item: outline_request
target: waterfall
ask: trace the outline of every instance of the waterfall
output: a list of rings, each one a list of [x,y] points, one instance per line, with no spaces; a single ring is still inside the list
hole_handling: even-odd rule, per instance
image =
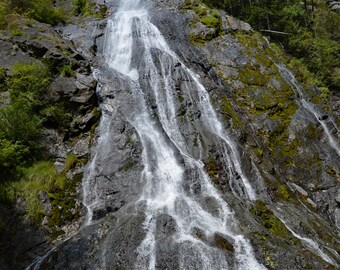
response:
[[[103,56],[108,70],[114,73],[129,97],[129,106],[119,107],[119,112],[134,128],[138,134],[143,150],[142,154],[143,168],[140,180],[143,186],[143,190],[136,205],[143,205],[146,216],[143,226],[146,234],[138,248],[135,269],[156,269],[157,257],[157,216],[164,214],[170,216],[176,222],[176,230],[171,240],[179,249],[179,269],[266,269],[255,258],[253,250],[249,242],[240,232],[238,224],[233,212],[213,185],[202,161],[193,154],[188,142],[180,127],[176,107],[180,102],[175,90],[174,77],[181,77],[182,87],[189,93],[186,101],[191,103],[201,115],[191,123],[197,134],[197,144],[201,147],[201,139],[207,137],[218,146],[222,155],[222,161],[229,178],[229,184],[235,196],[248,200],[256,200],[256,194],[248,178],[243,172],[239,154],[236,146],[211,105],[209,94],[199,80],[199,76],[187,67],[169,47],[158,28],[150,22],[148,12],[141,1],[133,0],[121,0],[119,9],[108,22],[105,38]],[[103,98],[101,105],[103,114],[90,164],[87,169],[83,182],[83,202],[87,210],[86,226],[91,224],[94,209],[104,203],[102,193],[97,185],[95,176],[100,170],[100,156],[108,154],[105,145],[110,141],[110,119],[115,117],[117,109],[111,100]],[[230,242],[234,251],[232,260],[227,260],[226,252],[211,244],[215,235],[221,235]],[[199,192],[193,188],[185,188],[186,184],[195,182],[200,187]],[[199,230],[206,240],[202,240],[193,233]],[[103,96],[104,87],[98,87],[98,95]],[[100,82],[100,76],[105,76],[97,70],[96,76]],[[150,105],[150,100],[154,100],[156,109]]]
[[[301,236],[288,226],[286,221],[278,214],[280,213],[275,212],[276,217],[277,216],[287,229],[287,230],[291,232],[293,236],[301,241],[310,251],[318,256],[320,256],[324,261],[333,265],[337,267],[339,265],[325,253],[319,245],[319,244],[309,238]],[[334,253],[335,254],[336,254],[335,250]]]
[[[323,119],[322,114],[320,114],[312,103],[308,102],[305,98],[302,90],[293,73],[282,64],[277,66],[281,75],[298,95],[299,101],[303,107],[305,109],[313,115],[313,116],[319,123],[323,129],[328,141],[330,146],[334,149],[340,157],[340,148],[338,140],[339,140],[339,131],[337,126],[332,119]],[[327,120],[330,127],[327,126]],[[335,133],[336,137],[331,134]]]

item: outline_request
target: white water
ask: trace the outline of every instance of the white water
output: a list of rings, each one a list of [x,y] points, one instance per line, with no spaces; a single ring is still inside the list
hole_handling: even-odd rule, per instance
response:
[[[98,132],[99,136],[96,140],[96,147],[92,147],[92,157],[91,161],[87,167],[84,174],[85,175],[84,179],[82,183],[83,197],[83,204],[87,210],[86,219],[84,223],[84,226],[90,225],[93,215],[93,210],[97,207],[101,206],[101,202],[100,197],[99,190],[97,187],[97,182],[96,177],[98,173],[99,168],[97,167],[100,162],[98,162],[98,155],[97,151],[102,151],[109,148],[104,146],[109,143],[108,141],[110,129],[110,119],[114,116],[114,112],[111,111],[111,115],[104,114],[101,118]],[[101,154],[105,156],[105,152]]]
[[[240,233],[232,211],[213,186],[202,161],[194,158],[178,125],[175,104],[179,102],[174,95],[175,91],[172,77],[175,64],[181,63],[179,69],[186,82],[185,88],[190,89],[190,99],[196,102],[201,114],[198,124],[205,128],[224,151],[224,160],[233,192],[237,196],[252,200],[256,199],[256,195],[241,167],[240,157],[234,144],[213,110],[208,93],[199,80],[198,76],[185,66],[167,44],[159,30],[148,20],[148,13],[139,0],[121,0],[120,8],[108,24],[103,55],[108,67],[114,70],[127,82],[126,88],[130,90],[133,107],[123,110],[124,115],[138,133],[143,149],[142,155],[144,167],[142,174],[142,181],[144,188],[139,201],[146,204],[146,218],[143,225],[147,235],[139,247],[134,269],[155,269],[157,258],[156,222],[158,214],[167,214],[175,220],[177,228],[172,240],[180,249],[180,269],[200,269],[204,270],[215,269],[266,269],[256,261],[250,243]],[[199,229],[210,240],[216,232],[232,239],[235,251],[232,265],[228,265],[224,252],[193,236],[193,229]],[[93,176],[95,174],[96,154],[95,154],[84,182],[84,204],[88,210],[87,223],[91,222],[93,208],[101,203],[97,194]],[[110,120],[103,118],[99,131],[99,144],[104,144],[107,132],[106,126]],[[148,94],[156,100],[159,122],[155,120],[148,105]],[[188,191],[183,187],[190,180],[200,184],[200,194],[196,197],[193,190]],[[148,79],[147,83],[140,83],[145,75]],[[213,201],[213,207],[207,204],[206,200]],[[110,107],[104,99],[102,106]]]
[[[301,236],[291,229],[283,219],[278,213],[275,213],[275,214],[281,221],[285,226],[293,235],[295,237],[301,240],[304,245],[313,253],[317,255],[323,259],[324,261],[329,263],[335,266],[338,266],[338,264],[325,253],[319,245],[318,243],[309,238]]]
[[[300,102],[304,108],[312,114],[322,127],[326,136],[330,146],[334,149],[340,157],[339,134],[339,130],[337,126],[332,119],[329,118],[325,120],[321,120],[322,116],[317,110],[312,103],[308,102],[305,98],[302,90],[295,78],[294,74],[283,65],[277,65],[280,73],[299,96],[300,98]],[[329,123],[332,127],[331,131],[326,124],[327,120]],[[331,135],[334,130],[335,136]]]

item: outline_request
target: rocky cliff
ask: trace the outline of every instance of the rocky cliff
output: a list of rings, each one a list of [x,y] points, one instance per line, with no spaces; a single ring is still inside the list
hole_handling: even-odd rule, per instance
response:
[[[10,76],[11,66],[17,61],[48,60],[58,71],[58,66],[70,65],[75,72],[71,77],[56,73],[44,98],[55,104],[63,103],[66,113],[71,114],[68,126],[61,129],[52,118],[45,124],[46,138],[50,156],[72,187],[49,193],[44,191],[39,193],[40,199],[50,212],[41,217],[45,232],[66,231],[66,235],[53,243],[47,243],[42,233],[22,233],[14,227],[18,239],[29,239],[24,247],[12,242],[20,251],[14,255],[6,240],[9,258],[3,258],[3,269],[19,268],[27,265],[30,258],[41,256],[29,269],[135,269],[147,269],[192,269],[251,269],[252,264],[257,269],[336,269],[339,265],[340,181],[339,142],[340,99],[338,93],[326,93],[311,84],[311,75],[298,63],[284,54],[282,49],[255,31],[247,24],[195,1],[167,0],[141,1],[147,8],[149,20],[160,32],[168,47],[162,43],[160,47],[142,45],[145,36],[156,38],[158,32],[152,28],[141,32],[143,13],[133,26],[131,66],[138,72],[139,91],[131,84],[129,78],[135,78],[131,70],[125,71],[123,61],[118,68],[107,61],[118,53],[119,34],[113,35],[115,39],[108,41],[111,33],[116,31],[108,17],[101,20],[85,19],[63,27],[54,28],[38,23],[26,28],[23,36],[2,35],[0,64]],[[178,171],[185,176],[177,193],[181,195],[173,207],[153,208],[150,197],[160,199],[152,193],[164,175]],[[144,133],[144,108],[135,94],[143,91],[150,129]],[[209,229],[212,221],[227,220],[228,234],[218,228]],[[107,16],[117,13],[119,1],[109,1]],[[76,161],[67,169],[67,157],[70,153],[76,155]],[[160,89],[170,89],[168,95],[151,92],[155,85]],[[250,253],[258,263],[251,264],[241,256]],[[60,208],[74,211],[67,220],[65,212],[53,213]],[[218,122],[210,111],[210,126],[207,110],[210,103],[214,109]],[[161,168],[160,161],[167,152],[172,153]],[[65,209],[64,197],[72,199],[71,207]],[[168,171],[159,169],[168,166],[172,158],[176,161]],[[222,217],[227,205],[231,210],[226,219]],[[188,234],[187,239],[179,241],[183,230]],[[102,116],[98,126],[97,103]],[[167,203],[166,195],[173,194],[171,188],[162,198]],[[254,192],[253,196],[247,187],[246,179]],[[223,132],[216,128],[216,123],[221,123]],[[143,58],[150,51],[148,62]],[[161,78],[160,85],[152,78]],[[158,137],[165,137],[155,146]],[[207,254],[206,260],[201,259],[202,254]],[[162,130],[153,136],[153,130]],[[248,252],[246,243],[253,248]],[[146,68],[151,61],[153,68]],[[244,243],[237,236],[247,239]]]

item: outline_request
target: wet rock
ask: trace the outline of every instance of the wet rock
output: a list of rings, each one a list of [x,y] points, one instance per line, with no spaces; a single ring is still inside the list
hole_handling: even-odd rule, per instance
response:
[[[159,270],[168,269],[180,269],[180,259],[183,254],[180,254],[180,250],[178,244],[174,243],[174,241],[164,240],[162,242],[158,242],[156,248],[156,252],[157,260],[156,264],[155,269]]]
[[[41,190],[39,190],[38,194],[39,192],[39,197],[42,203],[44,203],[49,199],[47,193]]]
[[[157,229],[157,238],[159,239],[163,239],[168,237],[172,235],[176,232],[176,226],[177,228],[176,222],[171,216],[164,214],[157,216],[156,231]]]
[[[314,201],[309,198],[307,198],[307,203],[309,203],[313,208],[317,208],[317,205]]]
[[[242,31],[249,32],[253,30],[249,24],[239,20],[236,18],[231,16],[225,15],[227,16],[222,16],[222,27],[223,31],[227,33],[241,30]]]
[[[95,90],[97,82],[93,76],[88,76],[81,74],[77,73],[79,74],[76,74],[76,80],[75,84],[76,90],[72,96],[70,100],[71,101],[79,103],[85,103],[89,102],[91,98],[95,96]]]
[[[48,224],[48,220],[47,216],[45,216],[42,221],[41,224],[43,226],[49,225]]]
[[[82,157],[88,155],[90,152],[90,138],[91,137],[87,136],[77,141],[72,150],[72,152],[78,156],[78,157]]]
[[[96,94],[95,95],[96,85],[96,81],[92,75],[86,75],[77,73],[75,78],[71,77],[67,77],[61,76],[52,82],[51,86],[46,98],[52,101],[58,102],[62,101],[66,101],[71,102],[70,108],[74,103],[81,104],[90,104],[94,107],[97,103]]]
[[[75,129],[77,129],[83,132],[89,131],[91,128],[93,124],[95,124],[98,119],[97,115],[92,111],[91,111],[84,115],[80,115],[76,116],[71,124],[71,127]]]
[[[92,220],[97,220],[101,219],[106,216],[106,214],[109,212],[105,209],[100,208],[98,209],[94,209],[93,212],[93,216]]]
[[[232,252],[232,254],[235,250],[234,249],[234,240],[230,237],[217,233],[215,233],[213,237],[213,241],[212,244],[220,249],[228,252]]]
[[[335,200],[339,205],[340,203],[340,191],[339,189],[335,198]]]
[[[1,36],[0,38],[0,49],[1,47],[0,54],[0,66],[5,69],[10,70],[13,65],[19,62],[20,63],[31,63],[37,60],[32,57],[31,57],[20,50],[17,45],[13,44],[9,41],[1,40]]]
[[[328,115],[323,115],[318,119],[321,120],[327,120],[328,119]]]
[[[335,223],[338,229],[339,227],[340,229],[340,208],[338,207],[337,207],[334,212],[335,219]]]
[[[304,189],[297,185],[293,183],[291,185],[302,195],[306,197],[308,196],[308,192],[304,190]]]

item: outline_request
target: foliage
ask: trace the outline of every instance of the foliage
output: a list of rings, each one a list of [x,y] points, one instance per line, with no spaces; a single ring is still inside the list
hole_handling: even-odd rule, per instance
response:
[[[38,99],[40,95],[46,88],[50,81],[50,74],[48,69],[45,65],[35,62],[31,64],[23,64],[19,63],[15,64],[12,68],[12,75],[8,82],[8,86],[12,99],[18,98],[20,96],[24,96],[32,102],[36,102],[32,99]]]
[[[68,15],[66,12],[65,7],[61,6],[62,7],[56,7],[52,5],[54,1],[48,0],[35,0],[32,5],[31,9],[29,12],[31,13],[31,17],[37,20],[38,21],[53,25],[56,25],[60,23],[65,23],[67,19]]]
[[[63,0],[57,7],[54,0],[3,0],[0,4],[0,29],[8,28],[12,29],[11,21],[11,17],[14,15],[20,18],[25,17],[49,24],[56,25],[61,23],[65,23],[69,15],[66,9],[66,5]],[[17,30],[14,34],[19,32]]]
[[[97,18],[104,18],[107,11],[107,9],[106,5],[99,5],[99,10],[95,11],[94,8],[96,5],[95,3],[91,3],[91,1],[85,0],[72,0],[73,10],[74,15],[87,17],[89,16]]]
[[[0,29],[4,28],[6,24],[6,23],[5,19],[6,21],[7,9],[7,5],[5,3],[1,2],[0,3]]]
[[[35,63],[30,64],[15,64],[12,68],[12,73],[10,78],[2,79],[3,87],[10,92],[12,103],[0,109],[0,169],[1,173],[0,178],[1,181],[7,181],[12,178],[17,174],[19,168],[29,164],[39,157],[42,149],[41,145],[42,129],[41,127],[42,119],[38,109],[41,107],[40,96],[49,84],[50,79],[50,75],[47,68],[43,64]]]
[[[6,179],[15,173],[15,169],[17,165],[17,163],[22,162],[23,158],[27,152],[27,148],[24,147],[18,143],[13,143],[12,141],[2,138],[0,138],[0,171],[2,172],[0,176],[0,185],[2,184],[1,183],[6,181]]]
[[[205,16],[200,19],[200,22],[211,28],[216,28],[218,27],[220,22],[219,23],[219,19],[213,16]]]
[[[75,14],[78,15],[85,14],[87,11],[87,1],[85,0],[73,0],[74,10]]]
[[[61,173],[58,172],[52,161],[40,161],[33,164],[29,167],[22,169],[22,176],[20,180],[12,183],[15,193],[14,195],[12,190],[12,197],[20,196],[25,200],[27,213],[32,221],[38,224],[41,222],[43,216],[48,215],[49,222],[53,223],[52,229],[55,229],[55,225],[61,225],[64,220],[72,220],[76,215],[70,210],[75,207],[75,189],[77,184],[82,179],[82,174],[76,175],[71,179],[66,176],[67,172],[81,161],[73,154],[69,154],[66,159],[64,167]],[[50,202],[52,207],[46,212],[40,198],[40,193],[44,191]]]
[[[70,65],[65,65],[61,67],[60,70],[59,69],[61,75],[67,77],[71,77],[75,76],[75,72]]]
[[[284,45],[287,52],[300,59],[303,64],[312,72],[316,75],[318,79],[322,82],[320,86],[325,86],[332,90],[340,90],[340,31],[340,14],[332,11],[323,1],[312,1],[304,0],[303,2],[296,0],[288,0],[284,1],[274,0],[273,1],[263,0],[252,1],[246,0],[226,0],[222,1],[214,0],[203,0],[208,6],[223,9],[230,14],[248,22],[257,30],[271,30],[289,33],[286,35],[272,34],[273,40]]]
[[[45,214],[44,211],[43,206],[39,198],[39,190],[43,191],[47,193],[53,186],[57,173],[55,166],[52,162],[42,161],[35,164],[31,167],[27,168],[23,170],[23,177],[21,181],[15,182],[13,183],[16,189],[19,193],[18,195],[22,196],[25,200],[27,206],[26,208],[28,214],[33,221],[38,221],[41,215]]]
[[[5,69],[0,67],[0,92],[5,91],[7,89],[6,86],[6,71]]]

